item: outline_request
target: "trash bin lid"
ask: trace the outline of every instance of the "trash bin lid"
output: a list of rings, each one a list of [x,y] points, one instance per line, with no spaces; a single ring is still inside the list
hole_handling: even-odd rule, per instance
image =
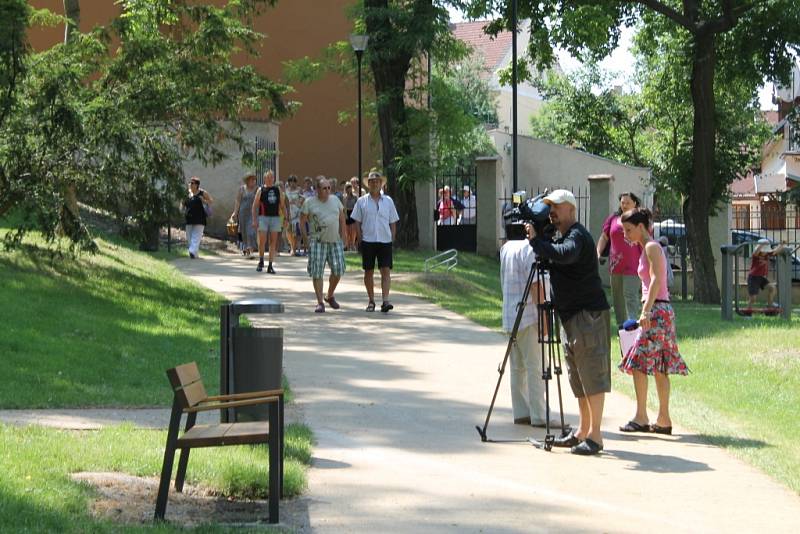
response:
[[[284,313],[284,305],[279,301],[271,299],[247,299],[233,302],[231,305],[232,312],[235,314],[257,314],[262,313],[266,314],[273,313]]]

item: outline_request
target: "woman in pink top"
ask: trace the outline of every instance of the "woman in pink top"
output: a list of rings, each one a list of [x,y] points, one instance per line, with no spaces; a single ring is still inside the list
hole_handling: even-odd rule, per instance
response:
[[[638,245],[627,241],[624,234],[620,218],[623,213],[640,206],[640,199],[633,192],[624,192],[619,195],[619,208],[617,212],[611,214],[604,223],[602,233],[597,242],[597,252],[600,262],[604,262],[603,253],[609,243],[609,265],[612,299],[616,322],[619,326],[624,323],[626,319],[635,319],[638,315],[640,308],[639,279],[637,275],[637,268],[641,251]]]
[[[625,238],[641,247],[638,271],[642,289],[642,310],[638,321],[643,331],[634,346],[622,359],[619,368],[632,375],[637,399],[637,408],[635,417],[619,429],[624,432],[653,432],[664,434],[672,434],[672,422],[669,414],[670,374],[688,375],[688,367],[678,351],[673,309],[670,303],[667,282],[667,260],[659,243],[652,240],[649,230],[651,219],[649,210],[632,209],[621,216]],[[648,375],[654,375],[659,401],[659,409],[656,422],[650,425],[647,411]]]

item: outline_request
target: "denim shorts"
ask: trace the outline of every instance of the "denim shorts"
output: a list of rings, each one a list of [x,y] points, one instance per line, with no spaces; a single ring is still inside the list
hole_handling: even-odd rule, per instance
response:
[[[282,232],[282,218],[279,216],[258,216],[258,228],[259,232]]]

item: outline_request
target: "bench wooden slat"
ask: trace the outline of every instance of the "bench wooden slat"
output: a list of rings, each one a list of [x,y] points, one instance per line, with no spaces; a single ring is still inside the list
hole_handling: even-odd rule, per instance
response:
[[[204,404],[184,409],[184,412],[189,413],[224,409],[247,406],[250,406],[280,401],[280,397],[274,396],[273,397],[255,398],[236,401],[224,402],[209,404]]]
[[[191,362],[176,367],[167,371],[168,376],[174,389],[181,387],[185,387],[190,384],[201,380],[201,376],[198,368],[195,362]]]
[[[198,425],[185,432],[182,437],[178,439],[177,448],[189,447],[193,448],[244,444],[267,443],[269,435],[269,422],[248,422],[246,423],[232,423],[216,425]]]
[[[183,388],[183,390],[177,393],[184,398],[187,403],[185,407],[186,408],[195,406],[201,402],[205,401],[208,397],[202,382],[198,381]]]

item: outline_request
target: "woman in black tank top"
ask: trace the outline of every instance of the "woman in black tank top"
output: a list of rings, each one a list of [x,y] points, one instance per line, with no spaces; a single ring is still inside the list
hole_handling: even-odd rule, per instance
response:
[[[253,224],[258,230],[259,263],[257,267],[258,272],[262,271],[264,266],[264,253],[266,246],[267,234],[269,234],[269,261],[267,272],[274,275],[273,261],[276,254],[281,227],[280,217],[284,214],[284,205],[281,190],[275,183],[275,176],[271,170],[264,174],[264,185],[259,188],[254,199],[253,218]],[[258,207],[258,217],[255,216],[256,206]]]

